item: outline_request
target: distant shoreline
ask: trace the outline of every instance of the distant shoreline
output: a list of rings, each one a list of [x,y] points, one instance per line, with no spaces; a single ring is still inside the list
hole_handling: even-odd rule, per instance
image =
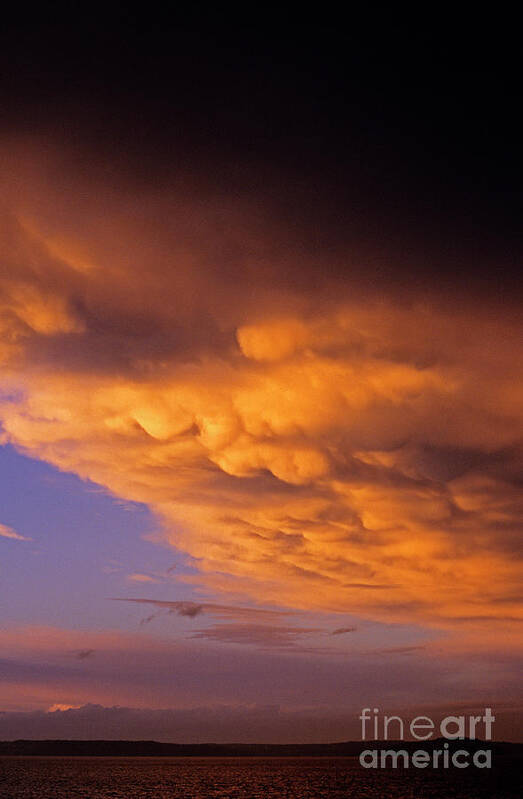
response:
[[[28,756],[147,757],[352,757],[359,756],[363,749],[404,749],[411,752],[421,748],[432,749],[442,745],[442,739],[427,741],[352,741],[324,744],[221,744],[209,743],[193,744],[165,743],[153,741],[99,740],[25,740],[0,741],[0,756]],[[468,740],[449,741],[451,749],[465,747],[472,751],[481,748],[490,748],[495,756],[521,757],[523,753],[523,743]]]

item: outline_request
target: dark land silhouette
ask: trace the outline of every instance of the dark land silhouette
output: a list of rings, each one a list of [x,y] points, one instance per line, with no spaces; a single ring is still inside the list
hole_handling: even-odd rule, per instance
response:
[[[190,744],[150,741],[108,740],[26,740],[0,741],[0,755],[29,756],[71,756],[174,757],[341,757],[357,757],[364,749],[403,749],[410,753],[420,749],[430,752],[434,749],[442,749],[444,743],[448,743],[450,752],[463,748],[472,753],[479,749],[492,749],[494,762],[499,757],[520,758],[523,753],[523,744],[517,743],[465,739],[453,741],[439,738],[427,741],[352,741],[323,744],[246,744],[236,743],[224,744],[208,743]]]

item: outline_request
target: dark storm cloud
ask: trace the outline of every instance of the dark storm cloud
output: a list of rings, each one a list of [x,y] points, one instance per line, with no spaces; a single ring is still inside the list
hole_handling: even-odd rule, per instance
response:
[[[359,281],[393,283],[401,294],[422,293],[427,282],[451,296],[459,284],[465,295],[476,291],[509,304],[517,284],[518,223],[521,216],[519,185],[521,123],[514,97],[516,85],[508,51],[495,63],[485,61],[483,49],[469,41],[470,53],[410,36],[403,46],[363,37],[331,26],[262,32],[249,27],[218,32],[150,21],[146,27],[133,14],[100,26],[86,18],[80,26],[63,17],[47,20],[43,27],[26,19],[21,29],[4,28],[0,51],[3,62],[3,127],[5,134],[27,139],[37,131],[62,140],[61,149],[71,149],[71,166],[80,171],[126,183],[129,194],[140,194],[154,185],[162,195],[174,188],[186,196],[202,193],[216,201],[238,196],[264,219],[268,207],[286,230],[294,230],[299,263],[305,253],[330,253],[321,272],[345,273],[347,250],[355,256]],[[300,276],[288,267],[280,279],[296,286]],[[314,285],[319,270],[302,268],[303,277]],[[237,255],[237,240],[227,246],[228,257]]]

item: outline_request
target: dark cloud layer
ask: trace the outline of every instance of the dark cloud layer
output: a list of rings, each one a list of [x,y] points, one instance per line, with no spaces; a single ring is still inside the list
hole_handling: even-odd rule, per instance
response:
[[[515,99],[518,88],[509,47],[497,60],[485,58],[485,49],[471,39],[446,46],[417,31],[399,30],[377,45],[374,31],[367,36],[328,25],[263,31],[249,26],[224,30],[193,28],[152,19],[147,26],[127,10],[126,17],[96,25],[91,18],[75,24],[65,16],[28,21],[14,29],[6,24],[1,39],[3,119],[4,134],[27,140],[37,131],[60,140],[60,149],[70,152],[73,171],[125,184],[129,193],[140,194],[154,186],[161,195],[177,187],[186,197],[205,186],[204,196],[250,204],[263,219],[269,207],[287,231],[294,230],[303,250],[331,255],[320,271],[343,272],[346,250],[358,251],[360,277],[397,283],[403,291],[422,290],[428,280],[452,294],[458,284],[465,295],[473,290],[509,303],[518,285],[518,223],[522,213],[519,188],[521,124]]]
[[[155,740],[182,743],[229,743],[237,741],[244,743],[318,743],[361,739],[361,730],[357,718],[343,711],[307,710],[289,711],[274,705],[200,707],[188,710],[180,709],[155,710],[126,707],[107,707],[89,704],[79,708],[56,710],[52,712],[0,713],[0,739],[50,739]],[[505,706],[496,713],[496,727],[506,734],[514,729],[514,711]],[[422,712],[429,715],[436,723],[449,712],[449,708],[441,707],[418,708],[402,716],[406,721]],[[461,710],[468,715],[483,714],[484,708],[480,706],[470,706]],[[451,708],[453,714],[457,708]]]

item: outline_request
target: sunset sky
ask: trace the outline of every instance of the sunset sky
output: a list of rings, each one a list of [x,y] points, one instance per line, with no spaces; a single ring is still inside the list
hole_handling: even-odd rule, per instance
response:
[[[0,125],[0,677],[0,737],[153,738],[166,740],[323,741],[359,738],[358,714],[365,705],[404,715],[468,713],[491,705],[496,715],[495,738],[520,739],[522,450],[523,418],[521,293],[518,284],[521,208],[517,187],[521,140],[509,63],[492,66],[471,51],[465,58],[419,41],[391,63],[390,52],[333,29],[265,36],[249,28],[227,34],[141,25],[139,20],[83,28],[78,38],[51,20],[45,29],[7,31],[2,46],[2,121]]]

